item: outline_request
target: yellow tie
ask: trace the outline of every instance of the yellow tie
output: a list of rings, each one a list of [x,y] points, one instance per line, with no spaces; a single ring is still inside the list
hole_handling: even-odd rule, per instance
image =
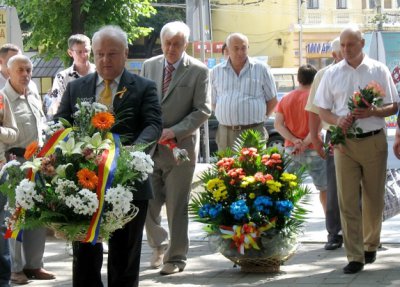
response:
[[[109,107],[112,103],[112,97],[111,82],[113,81],[108,80],[104,80],[104,88],[101,92],[99,96],[99,102]]]

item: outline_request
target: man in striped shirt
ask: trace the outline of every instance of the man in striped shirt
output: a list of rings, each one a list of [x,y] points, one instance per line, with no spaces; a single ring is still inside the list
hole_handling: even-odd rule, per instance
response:
[[[216,136],[216,141],[218,146],[218,150],[223,150],[228,147],[232,147],[235,141],[244,130],[253,129],[262,133],[267,140],[268,134],[264,126],[265,117],[270,115],[273,111],[277,103],[276,97],[277,93],[274,79],[270,70],[265,64],[249,57],[248,52],[249,45],[247,37],[240,33],[232,33],[227,38],[226,42],[229,53],[229,60],[218,65],[211,71],[212,103],[214,112],[219,124]]]

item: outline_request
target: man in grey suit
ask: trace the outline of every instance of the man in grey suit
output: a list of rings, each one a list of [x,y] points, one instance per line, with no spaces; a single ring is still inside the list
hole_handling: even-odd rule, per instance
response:
[[[72,121],[72,116],[76,109],[76,104],[78,100],[91,102],[102,101],[102,91],[108,84],[112,91],[111,101],[106,105],[115,113],[117,120],[111,131],[121,135],[123,139],[123,144],[130,145],[156,142],[160,136],[162,127],[161,118],[161,109],[159,104],[156,86],[154,82],[128,72],[125,68],[125,64],[128,54],[128,45],[126,33],[116,26],[105,26],[94,34],[92,40],[96,72],[75,80],[69,83],[63,96],[55,118],[63,118]],[[112,235],[109,241],[108,270],[108,287],[131,287],[138,286],[139,278],[140,259],[143,229],[147,211],[148,201],[152,196],[151,183],[147,180],[136,187],[137,191],[134,195],[133,204],[139,208],[139,212],[134,219],[129,222],[121,229],[116,230]],[[73,265],[73,287],[99,287],[103,286],[101,279],[101,270],[103,259],[103,248],[101,243],[96,244],[73,242],[73,249],[74,256]]]
[[[199,61],[189,56],[185,52],[188,42],[190,31],[189,27],[182,22],[170,22],[163,26],[160,35],[163,55],[154,57],[144,62],[142,70],[142,75],[156,82],[161,103],[163,124],[163,132],[153,157],[155,164],[154,172],[151,179],[155,195],[154,199],[150,200],[145,226],[149,245],[154,249],[150,264],[154,269],[164,265],[159,274],[166,275],[184,271],[186,263],[189,244],[188,233],[188,205],[192,181],[199,148],[199,128],[211,114],[211,100],[209,90],[209,72],[207,67]],[[168,147],[159,143],[167,140],[173,140],[179,148],[187,150],[190,160],[179,164],[175,160],[173,154]],[[161,207],[166,204],[170,240],[168,243],[168,233],[161,225]]]

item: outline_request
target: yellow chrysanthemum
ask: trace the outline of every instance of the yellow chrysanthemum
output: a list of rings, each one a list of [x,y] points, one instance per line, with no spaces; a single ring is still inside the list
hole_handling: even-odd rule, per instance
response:
[[[211,192],[216,201],[218,201],[226,199],[228,194],[227,191],[227,189],[223,181],[223,180],[216,178],[208,181],[206,186],[207,190]]]
[[[283,173],[282,174],[280,178],[283,182],[288,182],[295,181],[297,180],[297,176],[293,174],[285,172]]]
[[[280,192],[280,187],[281,189],[282,185],[280,182],[273,180],[269,180],[268,182],[267,180],[267,185],[269,189],[269,193],[278,192]]]
[[[242,188],[248,187],[247,186],[252,184],[255,183],[255,179],[254,176],[248,176],[246,178],[245,176],[242,180],[241,185]]]

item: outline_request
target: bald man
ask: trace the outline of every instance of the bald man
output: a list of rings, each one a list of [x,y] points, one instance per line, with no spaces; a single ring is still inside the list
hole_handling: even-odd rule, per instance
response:
[[[326,71],[317,91],[314,103],[318,106],[321,119],[332,125],[336,125],[346,131],[354,121],[356,125],[362,129],[362,133],[358,133],[354,138],[346,138],[345,144],[334,148],[334,157],[337,180],[338,196],[344,243],[349,264],[342,269],[347,274],[357,273],[364,268],[364,264],[373,263],[376,258],[376,251],[380,243],[380,237],[384,199],[387,159],[388,151],[384,118],[397,112],[398,95],[389,70],[385,65],[370,58],[361,51],[366,43],[361,32],[358,27],[347,27],[340,33],[340,43],[343,60]],[[377,82],[385,91],[382,107],[357,108],[350,112],[347,102],[354,92],[367,85],[372,81]]]

